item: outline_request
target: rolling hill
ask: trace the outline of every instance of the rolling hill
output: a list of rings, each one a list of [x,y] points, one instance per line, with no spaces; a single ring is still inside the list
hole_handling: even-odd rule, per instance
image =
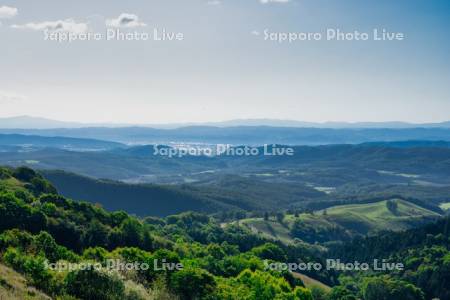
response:
[[[317,186],[328,186],[334,187],[351,182],[409,183],[416,184],[450,184],[450,148],[440,147],[419,147],[407,148],[378,145],[328,145],[326,146],[295,146],[293,156],[217,156],[213,157],[201,156],[168,157],[154,154],[151,146],[144,146],[114,149],[103,151],[68,151],[64,149],[49,148],[26,151],[11,149],[3,151],[0,156],[0,164],[15,166],[31,164],[36,169],[59,169],[97,178],[105,178],[130,182],[176,183],[197,181],[218,174],[261,175],[268,174],[274,179],[295,182],[301,181],[313,183]]]
[[[313,213],[303,213],[296,217],[293,215],[286,215],[281,223],[272,217],[267,220],[260,218],[251,218],[238,221],[243,225],[248,227],[254,232],[259,233],[269,238],[280,240],[286,243],[293,242],[294,238],[300,239],[310,243],[318,242],[328,242],[336,240],[349,240],[353,237],[359,235],[371,235],[383,231],[400,231],[415,227],[433,221],[442,215],[404,200],[396,199],[391,199],[389,201],[397,203],[395,210],[388,209],[388,200],[379,201],[374,203],[362,204],[355,204],[334,206],[324,210]]]
[[[392,200],[398,205],[394,212],[388,209],[387,201],[382,201],[374,203],[364,204],[336,206],[326,209],[326,219],[354,232],[362,234],[372,234],[376,232],[387,230],[394,231],[399,231],[408,229],[419,225],[425,221],[439,217],[439,214],[417,205],[403,200]]]
[[[225,211],[254,211],[275,210],[289,207],[293,204],[308,200],[321,199],[327,195],[305,185],[282,183],[278,184],[265,182],[231,175],[217,178],[209,182],[193,184],[173,185],[139,184],[128,184],[116,181],[101,179],[95,179],[62,171],[42,171],[43,175],[55,186],[62,195],[78,200],[83,200],[98,203],[108,210],[124,210],[130,213],[142,216],[150,215],[157,216],[164,216],[185,211],[195,211],[207,213],[217,213]]]
[[[64,196],[77,200],[82,200],[99,204],[106,209],[110,211],[121,210],[126,211],[131,214],[142,216],[165,216],[186,211],[195,211],[207,213],[213,213],[223,210],[238,209],[235,207],[207,198],[195,193],[172,186],[164,186],[148,184],[142,185],[132,185],[110,180],[94,179],[70,173],[55,171],[49,171],[42,173],[57,189]]]

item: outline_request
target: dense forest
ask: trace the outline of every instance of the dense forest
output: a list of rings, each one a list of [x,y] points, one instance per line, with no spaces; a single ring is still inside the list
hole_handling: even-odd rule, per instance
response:
[[[162,218],[154,217],[137,218],[122,211],[107,212],[100,205],[72,200],[59,195],[53,185],[32,169],[22,167],[16,169],[0,168],[0,259],[2,264],[22,274],[29,284],[55,299],[260,299],[348,299],[430,299],[434,297],[449,299],[450,260],[449,243],[449,219],[443,219],[431,225],[398,233],[389,232],[328,246],[301,240],[301,230],[296,242],[287,244],[267,238],[236,222],[221,223],[215,218],[204,214],[189,212]],[[340,259],[344,262],[357,260],[362,261],[378,258],[405,265],[404,270],[369,271],[325,269],[290,272],[285,268],[267,268],[270,264],[307,263],[325,265],[328,258]],[[126,266],[147,264],[148,268],[107,268],[112,260]],[[0,289],[7,289],[10,284],[7,277],[0,279]],[[321,285],[310,284],[310,280],[319,281]]]

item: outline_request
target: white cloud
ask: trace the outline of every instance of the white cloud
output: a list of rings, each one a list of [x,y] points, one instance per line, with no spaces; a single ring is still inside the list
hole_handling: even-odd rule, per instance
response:
[[[222,2],[219,0],[210,0],[206,3],[209,5],[220,5]]]
[[[1,90],[0,91],[0,102],[11,102],[22,101],[26,99],[26,97],[22,95]]]
[[[36,23],[33,22],[20,25],[13,25],[10,27],[17,29],[25,29],[37,31],[45,31],[45,30],[61,32],[66,32],[78,34],[86,32],[88,29],[88,24],[83,22],[78,23],[72,19],[65,19],[67,20],[47,21]]]
[[[0,9],[0,18],[6,19],[8,18],[12,18],[18,14],[18,9],[13,7],[3,6],[1,6]]]
[[[138,16],[133,14],[127,13],[123,13],[114,19],[107,19],[106,21],[106,25],[110,27],[123,27],[127,28],[140,27],[146,26],[148,25],[140,21]]]
[[[275,3],[287,3],[291,1],[292,0],[260,0],[260,3],[264,4]]]

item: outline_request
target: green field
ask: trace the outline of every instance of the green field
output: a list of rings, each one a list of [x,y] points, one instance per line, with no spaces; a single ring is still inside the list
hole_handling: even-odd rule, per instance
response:
[[[285,243],[289,243],[293,240],[289,234],[289,228],[286,227],[275,221],[270,221],[272,220],[266,221],[261,218],[252,218],[248,219],[244,219],[239,223],[249,228],[254,232],[262,235],[267,238],[273,239],[280,240]]]
[[[383,230],[391,230],[395,231],[404,230],[421,223],[426,219],[431,218],[438,217],[439,214],[426,209],[409,202],[402,200],[395,200],[398,206],[396,214],[392,212],[387,208],[386,201],[382,201],[375,203],[356,205],[349,205],[337,206],[327,209],[327,219],[328,219],[346,228],[363,234],[372,233]]]
[[[444,203],[440,204],[440,208],[445,211],[450,209],[450,202],[446,202],[448,203]]]
[[[387,200],[366,204],[358,204],[335,206],[322,211],[318,211],[313,214],[300,214],[297,218],[293,215],[286,215],[282,224],[273,217],[266,221],[262,218],[253,218],[240,221],[240,223],[249,228],[256,233],[260,233],[267,237],[280,240],[286,243],[293,242],[294,238],[290,232],[295,221],[301,222],[303,228],[308,228],[305,234],[305,238],[299,237],[297,238],[313,243],[316,236],[316,241],[333,240],[330,236],[332,234],[350,238],[358,234],[372,234],[384,230],[401,231],[430,221],[438,217],[439,214],[409,202],[397,199],[392,201],[396,203],[396,209],[392,211],[388,209]]]

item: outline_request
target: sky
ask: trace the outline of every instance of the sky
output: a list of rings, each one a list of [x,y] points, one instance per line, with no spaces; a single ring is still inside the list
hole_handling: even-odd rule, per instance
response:
[[[0,0],[0,117],[28,115],[67,121],[130,123],[163,123],[202,122],[259,118],[284,119],[315,122],[338,121],[379,121],[437,122],[450,120],[450,0],[385,0],[373,1],[347,0],[136,0],[61,1]],[[88,34],[101,34],[98,40],[63,42],[46,40],[46,34],[69,34],[78,38]],[[368,33],[368,40],[328,40],[325,33],[338,30],[345,33]],[[105,40],[107,30],[112,32],[148,34],[148,40]],[[321,33],[321,40],[281,41],[276,38],[286,34],[299,37],[299,33]],[[404,35],[403,40],[373,40],[373,29]],[[182,40],[153,41],[155,28],[160,35],[163,29],[170,34],[182,34]]]

